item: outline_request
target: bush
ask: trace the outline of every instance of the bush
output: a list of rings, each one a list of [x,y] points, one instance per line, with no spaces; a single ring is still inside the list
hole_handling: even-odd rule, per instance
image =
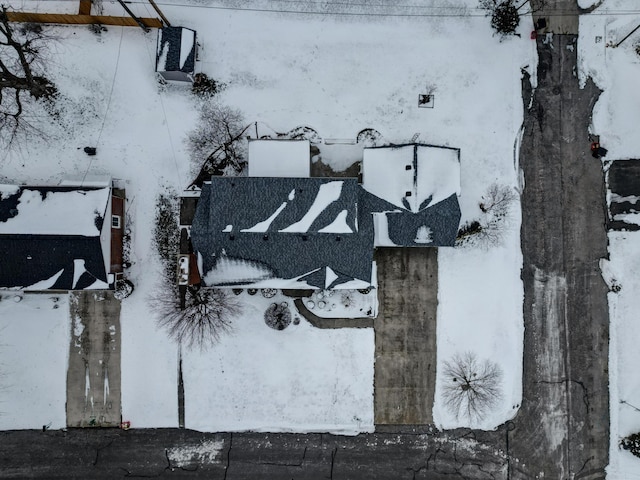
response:
[[[628,451],[635,456],[640,458],[640,433],[636,433],[624,438],[620,441],[620,447],[623,449]]]
[[[518,8],[514,5],[513,0],[480,0],[480,4],[483,8],[487,9],[491,18],[491,26],[496,32],[503,37],[514,35],[519,25],[520,19]]]
[[[194,78],[194,82],[192,86],[192,92],[199,97],[210,98],[214,96],[225,88],[225,84],[220,83],[203,73],[197,73]]]
[[[290,325],[292,318],[291,311],[286,302],[281,304],[277,303],[273,303],[265,312],[264,316],[266,325],[276,330],[283,330]]]
[[[498,33],[504,36],[513,35],[519,25],[520,19],[517,8],[513,5],[512,0],[508,0],[496,6],[492,14],[491,25],[496,31]]]

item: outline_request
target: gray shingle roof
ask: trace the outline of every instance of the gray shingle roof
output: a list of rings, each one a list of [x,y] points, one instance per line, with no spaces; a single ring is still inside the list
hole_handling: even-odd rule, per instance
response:
[[[333,270],[341,283],[353,279],[371,282],[373,250],[373,234],[371,222],[362,221],[362,211],[358,208],[359,188],[356,179],[214,177],[210,184],[204,185],[193,223],[191,233],[194,249],[202,255],[204,277],[211,271],[217,272],[204,279],[208,285],[251,283],[246,281],[235,282],[222,274],[221,268],[229,258],[250,277],[253,270],[254,280],[266,277],[281,279],[292,279],[307,275],[306,282],[323,289],[326,281],[325,266]]]

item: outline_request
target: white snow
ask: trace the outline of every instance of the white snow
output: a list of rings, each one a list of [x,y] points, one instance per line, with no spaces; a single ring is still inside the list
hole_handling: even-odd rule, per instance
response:
[[[317,217],[332,203],[339,199],[342,191],[343,181],[331,181],[320,185],[315,200],[303,218],[291,225],[278,231],[280,232],[295,233],[302,233],[307,232]],[[349,227],[346,228],[350,231]]]
[[[61,192],[47,192],[44,199],[39,191],[25,188],[20,194],[17,207],[18,214],[4,222],[0,222],[0,234],[72,235],[95,236],[100,234],[95,221],[97,216],[104,217],[110,194],[110,188],[105,188],[93,190]]]
[[[202,7],[192,2],[161,6],[168,17],[199,32],[201,70],[227,84],[218,101],[242,111],[247,122],[260,121],[281,132],[307,124],[326,138],[354,138],[363,128],[374,128],[395,144],[407,143],[417,132],[425,143],[461,148],[460,193],[463,222],[479,216],[478,201],[493,181],[518,185],[512,150],[522,121],[521,67],[535,75],[535,43],[528,39],[527,22],[522,22],[521,37],[499,42],[484,16],[464,16],[470,1],[452,1],[459,15],[448,17],[345,16],[272,13]],[[191,181],[188,155],[182,141],[195,124],[198,112],[186,88],[159,88],[155,79],[156,35],[145,35],[141,29],[112,27],[97,36],[84,27],[51,28],[61,39],[47,71],[62,93],[61,105],[73,128],[36,117],[37,126],[48,134],[46,141],[34,136],[23,149],[0,154],[3,181],[56,184],[67,172],[110,175],[125,180],[132,235],[132,266],[128,274],[137,289],[122,304],[122,417],[136,427],[177,426],[177,348],[157,326],[148,301],[159,273],[151,240],[155,197],[166,184],[180,191]],[[265,326],[260,296],[243,296],[247,308],[232,334],[208,352],[184,352],[187,426],[204,430],[371,431],[373,423],[374,330],[370,329],[316,330],[303,321],[279,332]],[[481,355],[496,351],[505,376],[505,399],[499,410],[481,426],[492,429],[514,414],[510,405],[518,405],[522,366],[522,313],[518,227],[517,220],[503,247],[487,251],[440,249],[439,256],[438,366],[461,348],[474,349]],[[35,337],[19,338],[22,349],[49,359],[28,375],[43,375],[56,407],[54,425],[64,426],[65,357],[70,335],[68,328],[40,350]],[[19,310],[25,302],[0,302],[0,320],[7,323],[16,311],[22,322],[30,316]],[[428,84],[438,86],[434,109],[417,108],[417,97]],[[351,162],[351,147],[333,158],[327,149],[324,160],[335,166]],[[28,412],[28,422],[46,423],[47,409],[39,404]],[[47,2],[46,10],[74,13],[72,2]],[[440,427],[467,426],[436,412]],[[8,2],[27,11],[44,4],[26,0]],[[122,15],[121,5],[104,1],[105,13]],[[88,158],[81,150],[85,145],[98,146],[98,155]],[[21,428],[22,423],[2,416],[3,428]],[[128,4],[139,16],[149,16],[140,3]],[[32,358],[10,358],[1,364],[19,365]],[[342,288],[367,288],[367,283],[355,280]],[[4,406],[19,410],[23,407],[13,396]],[[15,382],[29,386],[30,377],[17,376]],[[293,289],[297,279],[283,280]],[[56,309],[46,320],[58,319]],[[225,6],[213,0],[211,6]]]
[[[48,279],[43,280],[24,288],[28,291],[47,290],[53,286],[64,271],[64,268],[58,272]]]
[[[308,140],[252,140],[249,142],[248,161],[248,175],[252,177],[284,177],[305,178],[310,176],[310,146]]]
[[[186,61],[195,46],[195,32],[189,29],[183,28],[181,32],[180,63],[179,64],[181,70],[183,68]]]
[[[283,202],[275,211],[272,215],[269,216],[266,220],[259,222],[253,226],[249,228],[245,229],[241,229],[241,232],[266,232],[271,224],[286,207],[288,202]]]
[[[292,299],[278,295],[267,300],[259,294],[251,297],[245,292],[242,296],[246,310],[241,321],[234,322],[234,331],[214,347],[205,352],[193,351],[184,352],[185,418],[186,427],[206,431],[312,431],[354,434],[365,431],[373,431],[373,381],[374,347],[373,329],[341,329],[321,330],[310,326],[304,319],[297,325],[292,324],[280,332],[267,326],[263,318],[264,312],[270,304],[287,301],[294,310]]]
[[[19,429],[40,429],[45,425],[54,429],[64,428],[66,424],[66,380],[69,348],[70,331],[68,297],[64,295],[52,297],[59,299],[55,302],[50,295],[25,295],[19,303],[10,301],[10,296],[0,294],[0,430]]]
[[[208,271],[204,276],[204,282],[208,285],[224,285],[225,283],[234,284],[243,283],[247,284],[266,279],[271,279],[274,275],[272,271],[257,263],[225,256],[221,256],[218,260],[214,268]]]
[[[343,209],[330,224],[318,230],[318,233],[353,233],[353,230],[349,227],[347,223],[347,219],[348,211]]]
[[[418,146],[416,158],[414,160],[414,145],[394,148],[365,148],[362,166],[363,174],[363,187],[375,195],[401,208],[406,208],[403,201],[407,202],[412,212],[418,212],[424,201],[430,198],[428,206],[432,206],[454,194],[460,194],[460,167],[457,150],[426,146]]]

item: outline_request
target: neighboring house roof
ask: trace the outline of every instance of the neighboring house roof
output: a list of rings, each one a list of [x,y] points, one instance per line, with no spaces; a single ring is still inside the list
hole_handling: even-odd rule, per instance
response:
[[[371,281],[373,250],[373,233],[371,223],[359,218],[359,188],[356,179],[303,178],[213,177],[210,183],[204,184],[193,222],[191,233],[194,250],[199,253],[204,282],[209,286],[253,285],[286,288],[312,287],[319,288],[334,288],[344,284],[359,288],[366,287]]]
[[[248,150],[248,175],[251,177],[285,177],[302,178],[310,176],[310,144],[308,140],[250,140]]]
[[[164,27],[158,31],[157,53],[156,60],[156,71],[162,74],[167,80],[190,81],[192,75],[195,71],[196,47],[196,31],[182,27]]]
[[[374,214],[375,246],[454,246],[459,224],[461,213],[457,197],[460,193],[460,174],[459,149],[417,144],[369,148],[364,149],[362,168],[362,186],[370,195],[366,196],[366,208]]]
[[[60,289],[108,288],[107,276],[101,235],[104,229],[110,229],[110,219],[105,221],[112,191],[109,187],[33,187],[0,185],[0,192],[0,288],[18,288],[35,290]]]

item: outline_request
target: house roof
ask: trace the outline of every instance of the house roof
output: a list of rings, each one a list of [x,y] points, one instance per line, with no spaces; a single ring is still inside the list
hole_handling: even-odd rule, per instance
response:
[[[374,215],[375,246],[454,246],[457,235],[461,214],[458,198],[460,191],[460,173],[459,150],[454,148],[415,144],[369,148],[364,149],[362,169],[362,187],[367,191],[363,195],[363,207]]]
[[[362,168],[362,185],[367,191],[399,208],[416,213],[456,194],[460,195],[460,172],[459,149],[418,144],[369,148],[364,149]]]
[[[308,140],[250,140],[248,150],[248,175],[251,177],[298,177],[302,178],[310,176],[310,145]]]
[[[100,237],[110,197],[110,188],[74,187],[34,187],[1,185],[0,191],[0,288],[63,289],[107,288],[107,276]],[[108,221],[105,228],[111,227]]]
[[[258,284],[262,282],[288,288],[308,286],[322,288],[359,279],[365,287],[371,280],[373,245],[372,223],[359,218],[359,188],[356,179],[302,178],[213,177],[210,184],[205,182],[193,222],[191,233],[194,248],[201,256],[201,269],[205,283],[210,286]]]
[[[163,27],[158,33],[156,68],[156,72],[182,72],[192,74],[195,70],[196,42],[196,31],[182,27]]]

